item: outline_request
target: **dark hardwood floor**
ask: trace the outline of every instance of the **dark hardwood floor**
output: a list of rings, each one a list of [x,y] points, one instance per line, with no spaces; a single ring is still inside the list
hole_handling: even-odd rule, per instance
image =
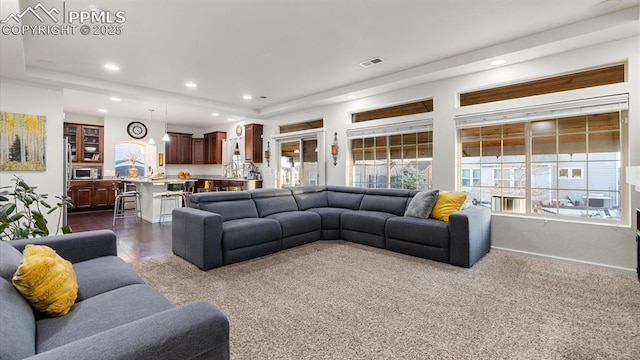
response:
[[[136,223],[134,218],[117,219],[115,226],[112,226],[113,211],[96,211],[92,212],[68,213],[68,223],[74,232],[78,232],[101,229],[111,229],[117,234],[117,240],[118,256],[128,262],[130,262],[141,259],[166,255],[171,253],[171,222],[167,223],[163,226],[157,224],[152,224],[143,220]]]

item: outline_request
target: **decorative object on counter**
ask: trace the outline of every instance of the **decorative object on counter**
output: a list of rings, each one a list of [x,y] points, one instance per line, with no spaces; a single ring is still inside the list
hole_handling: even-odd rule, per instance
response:
[[[267,145],[267,147],[265,151],[264,152],[264,159],[266,160],[268,168],[270,164],[270,143],[268,140]]]
[[[138,170],[135,166],[140,154],[138,153],[129,152],[128,154],[127,152],[127,159],[131,162],[131,166],[128,171],[129,175],[130,178],[134,178],[138,177]]]
[[[58,210],[58,222],[56,226],[56,235],[60,230],[63,233],[72,233],[71,228],[67,225],[61,226],[63,209],[65,205],[69,208],[74,208],[73,201],[65,194],[61,196],[55,196],[59,200],[53,207],[46,202],[48,194],[39,194],[35,192],[36,188],[28,185],[23,179],[15,175],[13,180],[15,183],[13,190],[8,190],[11,186],[0,187],[0,240],[8,240],[23,239],[41,236],[48,236],[49,232],[46,219],[42,208],[49,209],[46,214],[50,214]]]
[[[180,171],[178,174],[179,179],[189,179],[190,177],[190,172],[188,171]]]
[[[335,167],[337,164],[337,160],[339,151],[337,135],[337,132],[334,133],[334,138],[333,142],[331,146],[331,155],[333,158],[333,163]]]

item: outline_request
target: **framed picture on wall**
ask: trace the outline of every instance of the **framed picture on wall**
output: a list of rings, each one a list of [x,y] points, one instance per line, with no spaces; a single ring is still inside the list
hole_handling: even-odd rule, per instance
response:
[[[164,164],[164,153],[160,152],[158,155],[158,166],[163,166]]]

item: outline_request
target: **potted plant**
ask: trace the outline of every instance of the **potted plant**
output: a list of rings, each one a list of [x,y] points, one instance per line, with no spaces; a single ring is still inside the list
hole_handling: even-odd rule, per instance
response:
[[[71,198],[65,195],[57,196],[58,202],[53,206],[46,202],[48,194],[40,194],[36,192],[37,188],[29,185],[21,178],[14,175],[15,186],[8,186],[0,187],[0,240],[12,240],[49,235],[48,222],[43,212],[43,208],[48,209],[46,215],[58,211],[58,221],[55,234],[72,232],[68,225],[61,226],[62,214],[64,205],[73,209],[73,202]]]

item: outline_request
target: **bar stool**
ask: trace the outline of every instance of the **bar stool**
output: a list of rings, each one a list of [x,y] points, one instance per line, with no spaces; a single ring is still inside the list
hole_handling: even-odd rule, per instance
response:
[[[112,226],[115,226],[116,219],[123,219],[129,217],[136,217],[136,223],[138,223],[141,216],[140,195],[136,190],[128,190],[123,182],[116,182],[111,185],[115,195],[114,212]],[[133,203],[133,207],[127,207]]]
[[[182,196],[183,196],[184,207],[190,207],[190,204],[189,199],[191,195],[191,194],[195,193],[196,189],[196,184],[197,180],[186,180],[184,184],[183,192]]]
[[[160,216],[159,220],[161,226],[164,226],[166,216],[170,216],[172,215],[171,211],[175,208],[181,207],[183,196],[184,191],[182,190],[184,185],[181,181],[180,183],[167,183],[166,191],[159,193],[154,194],[154,197],[161,197]]]

